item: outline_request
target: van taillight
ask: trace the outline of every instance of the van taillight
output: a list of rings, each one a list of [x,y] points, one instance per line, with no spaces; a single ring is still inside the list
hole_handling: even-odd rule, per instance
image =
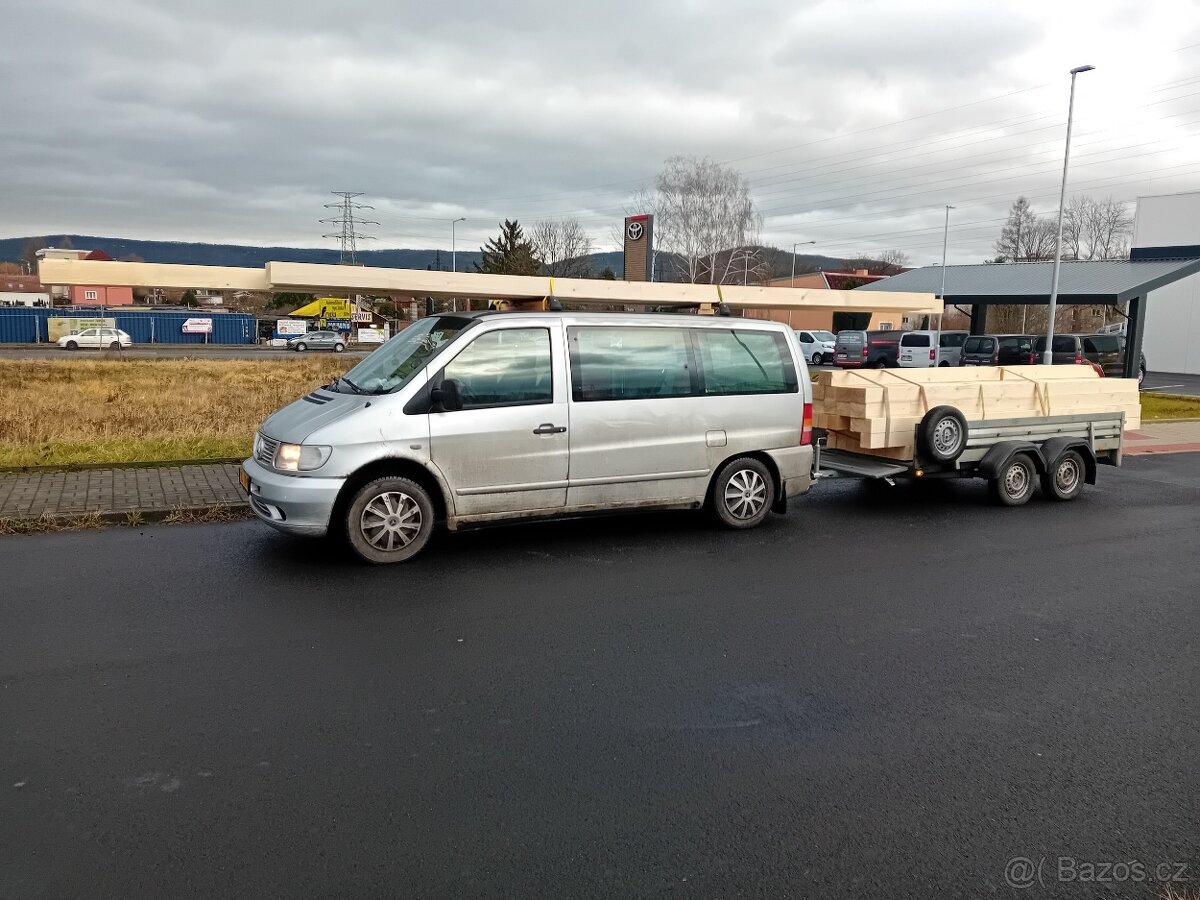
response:
[[[936,360],[935,359],[935,349],[931,348],[929,352],[929,359],[932,361]]]
[[[1035,353],[1031,351],[1029,355],[1029,360],[1028,365],[1035,365]]]
[[[1074,359],[1075,364],[1082,364],[1083,360],[1082,354],[1078,351],[1075,356],[1075,361]]]
[[[867,345],[864,345],[862,351],[862,356],[864,359],[868,358],[869,353],[869,349]]]
[[[805,403],[803,406],[803,412],[802,427],[800,443],[803,446],[812,444],[812,422],[813,408],[811,403]]]
[[[992,365],[999,365],[999,353],[997,349],[992,355]]]

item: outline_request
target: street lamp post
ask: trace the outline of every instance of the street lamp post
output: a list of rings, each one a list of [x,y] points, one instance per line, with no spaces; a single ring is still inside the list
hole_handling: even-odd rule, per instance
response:
[[[457,223],[465,221],[465,217],[460,217],[451,221],[452,235],[452,272],[456,272],[456,227]],[[453,301],[453,311],[457,313],[457,297]]]
[[[1061,259],[1065,194],[1068,173],[1076,76],[1081,73],[1093,70],[1095,66],[1085,65],[1070,69],[1071,82],[1062,183],[1061,187],[1057,226],[1057,236],[1048,314],[1047,340],[1042,362],[1047,365],[1053,364],[1053,353],[1052,349],[1054,334]]]
[[[947,260],[949,215],[954,206],[945,205],[945,216],[943,250],[941,273],[941,286],[938,298],[943,302],[943,312],[939,313],[935,341],[935,351],[934,360],[936,369],[940,364],[940,355],[943,317],[944,313],[944,302]]]
[[[794,282],[796,265],[797,251],[797,247],[801,245],[815,245],[816,240],[811,241],[797,242],[793,244],[793,256],[792,261],[790,287],[794,287]]]

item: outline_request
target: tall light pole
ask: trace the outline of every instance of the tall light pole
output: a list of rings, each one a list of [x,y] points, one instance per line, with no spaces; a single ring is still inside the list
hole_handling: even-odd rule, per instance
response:
[[[460,217],[451,221],[452,237],[452,272],[456,272],[456,225],[460,222],[466,221],[465,217]],[[452,310],[457,313],[457,297],[452,300]]]
[[[1081,73],[1093,70],[1095,66],[1085,65],[1070,69],[1071,85],[1067,124],[1063,171],[1057,227],[1057,235],[1048,315],[1047,338],[1046,345],[1042,360],[1043,364],[1049,365],[1053,364],[1053,352],[1052,348],[1054,335],[1062,246],[1063,224],[1065,197],[1069,163],[1076,76]]]
[[[466,221],[465,217],[460,217],[451,221],[452,235],[452,272],[456,272],[456,225],[460,222]]]
[[[790,287],[794,287],[794,282],[796,265],[797,251],[797,247],[801,245],[815,245],[816,240],[811,241],[797,242],[793,244],[793,252]]]
[[[938,298],[944,303],[948,242],[948,233],[949,215],[954,206],[945,205],[945,216],[943,250],[941,273],[941,286]],[[940,365],[940,345],[942,333],[942,324],[944,312],[944,307],[943,312],[939,313],[935,341],[935,353],[934,358],[935,368]]]

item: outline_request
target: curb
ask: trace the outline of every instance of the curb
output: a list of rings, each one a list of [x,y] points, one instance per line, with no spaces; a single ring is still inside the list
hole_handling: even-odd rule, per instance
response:
[[[39,465],[12,467],[0,467],[0,475],[9,474],[47,474],[57,472],[153,468],[199,466],[203,465],[239,465],[248,457],[236,457],[234,458],[221,458],[139,461]]]
[[[52,532],[85,530],[109,526],[135,527],[146,524],[198,524],[253,519],[253,513],[247,501],[189,506],[181,506],[168,509],[107,511],[72,514],[43,514],[39,516],[15,516],[0,518],[0,536]]]

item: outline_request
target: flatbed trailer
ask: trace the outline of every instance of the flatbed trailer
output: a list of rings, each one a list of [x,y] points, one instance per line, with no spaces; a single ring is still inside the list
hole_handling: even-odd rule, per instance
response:
[[[1071,500],[1078,496],[1084,484],[1095,484],[1098,465],[1121,466],[1125,420],[1124,412],[1097,413],[966,422],[964,445],[954,461],[942,462],[924,456],[919,448],[911,460],[826,449],[824,435],[815,435],[813,479],[854,478],[884,481],[893,485],[896,480],[934,478],[981,478],[987,480],[994,498],[1003,505],[1016,506],[1028,502],[1038,481],[1048,499]]]

